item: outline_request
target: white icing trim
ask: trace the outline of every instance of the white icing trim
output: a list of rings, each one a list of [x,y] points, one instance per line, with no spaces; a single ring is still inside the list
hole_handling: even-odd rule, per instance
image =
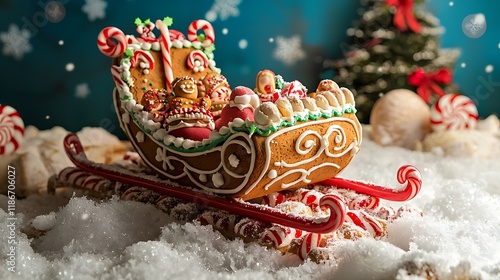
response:
[[[212,175],[212,182],[215,187],[218,188],[224,185],[224,178],[222,174],[218,172]]]
[[[292,130],[299,129],[314,124],[321,124],[330,122],[334,123],[342,121],[350,123],[354,127],[356,134],[356,139],[360,140],[361,134],[356,124],[356,122],[348,118],[342,117],[332,117],[327,119],[323,119],[311,122],[305,122],[294,126],[281,129],[270,135],[266,139],[264,143],[265,155],[266,157],[264,165],[259,176],[252,185],[248,187],[244,194],[250,193],[268,172],[271,166],[279,166],[282,164],[292,166],[296,166],[293,164],[289,164],[280,162],[276,162],[271,165],[271,155],[272,151],[269,145],[275,140],[273,139]],[[265,188],[268,189],[273,184],[285,176],[284,174],[298,173],[302,173],[302,176],[297,180],[289,184],[283,184],[281,188],[287,188],[300,182],[309,183],[310,179],[307,178],[311,172],[323,166],[330,165],[339,168],[336,164],[326,162],[321,165],[316,166],[308,170],[300,169],[289,170],[266,185]],[[327,146],[322,150],[320,149],[321,153],[325,153],[328,157],[339,157],[342,155],[337,155],[330,152],[326,147],[328,147],[328,143],[321,143],[322,146]],[[361,144],[354,141],[342,154],[344,154]],[[334,124],[332,129],[328,129],[327,134],[331,134],[333,130],[338,129],[338,125]],[[300,135],[313,134],[317,131],[308,130]],[[319,138],[324,142],[327,138],[319,136]],[[301,161],[302,163],[311,162],[308,159]],[[299,150],[296,145],[296,152],[300,154],[300,148]],[[314,156],[317,157],[319,153]]]
[[[232,154],[228,157],[229,164],[234,168],[237,168],[239,164],[240,161],[236,155]]]
[[[206,191],[221,194],[233,194],[241,191],[248,181],[255,165],[256,155],[254,144],[250,137],[246,133],[240,132],[229,137],[222,146],[218,146],[207,152],[185,153],[175,151],[166,147],[158,146],[155,160],[162,162],[162,170],[157,168],[147,159],[145,159],[156,171],[170,179],[175,180],[183,177],[188,176],[192,183],[198,187]],[[248,171],[243,174],[238,174],[231,171],[226,164],[226,157],[225,152],[228,145],[238,145],[243,147],[249,155],[250,159],[250,163]],[[181,157],[198,157],[208,153],[220,151],[221,155],[220,162],[218,166],[212,170],[202,170],[190,165],[187,161],[178,158]],[[224,177],[217,178],[222,170],[231,177],[239,179],[243,178],[241,184],[230,189],[219,189],[224,183],[220,184]],[[184,167],[183,172],[175,177],[167,171],[174,168],[172,161],[179,161]],[[202,174],[206,180],[211,175],[215,188],[206,186],[206,181],[202,181]],[[195,179],[194,174],[198,174],[199,181]],[[137,149],[140,154],[144,157],[141,150]],[[246,141],[235,139],[241,137]],[[154,138],[148,135],[155,142]]]
[[[135,137],[136,137],[136,140],[140,143],[144,142],[144,133],[142,131],[138,131]]]

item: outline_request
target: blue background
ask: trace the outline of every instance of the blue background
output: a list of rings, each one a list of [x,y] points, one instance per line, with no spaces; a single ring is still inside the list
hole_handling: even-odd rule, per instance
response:
[[[43,19],[44,5],[50,0],[31,1],[0,0],[0,32],[6,32],[12,23],[32,30],[33,35],[30,41],[33,49],[20,60],[0,54],[0,65],[2,88],[0,95],[0,103],[11,105],[19,111],[26,123],[45,129],[58,125],[74,132],[85,126],[101,126],[113,133],[122,135],[112,105],[113,82],[109,70],[111,60],[100,53],[96,46],[96,38],[101,29],[110,25],[118,27],[126,34],[136,34],[134,22],[135,17],[156,19],[170,16],[175,20],[171,27],[186,34],[188,26],[194,19],[205,18],[215,1],[108,1],[104,18],[91,21],[82,10],[85,1],[60,0],[65,10],[65,18],[56,24]],[[216,45],[215,60],[232,87],[239,85],[254,86],[256,73],[263,69],[271,69],[289,81],[299,78],[312,92],[321,78],[323,59],[343,58],[343,48],[350,43],[345,31],[359,18],[357,11],[361,5],[358,1],[346,0],[335,1],[327,0],[300,1],[296,0],[243,0],[236,7],[239,15],[212,21],[216,35]],[[454,78],[463,94],[470,96],[477,103],[481,117],[500,112],[500,20],[498,14],[500,10],[500,1],[457,0],[452,2],[433,0],[426,3],[422,8],[437,17],[446,31],[441,37],[441,48],[453,47],[462,50],[456,66]],[[278,36],[289,38],[296,35],[300,36],[302,45],[307,57],[292,65],[288,65],[276,59],[273,54]],[[462,30],[462,22],[466,16],[479,13],[485,14],[487,26],[485,34],[475,39],[467,37]],[[75,97],[75,86],[87,82],[90,94],[84,98]],[[65,68],[68,63],[74,63],[74,70],[68,72]],[[487,65],[493,66],[493,71],[489,73],[485,71]],[[240,47],[241,40],[247,40],[244,48]],[[61,39],[65,44],[59,45]],[[222,33],[227,28],[227,34]]]

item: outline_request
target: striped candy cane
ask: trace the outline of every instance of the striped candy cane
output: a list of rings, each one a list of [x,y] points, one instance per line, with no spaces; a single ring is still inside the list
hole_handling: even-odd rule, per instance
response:
[[[154,59],[151,54],[150,52],[142,50],[135,50],[131,59],[131,66],[134,67],[136,66],[138,61],[141,60],[147,62],[149,65],[149,69],[152,70],[154,69]]]
[[[125,34],[119,29],[115,27],[105,27],[98,35],[97,40],[97,44],[100,51],[105,55],[111,57],[117,57],[124,53],[128,46],[127,41]],[[112,40],[114,38],[116,42]]]
[[[290,244],[290,242],[294,239],[302,237],[304,233],[302,230],[293,228],[285,227],[276,225],[266,230],[262,237],[263,243],[271,244],[278,248],[284,247]]]
[[[124,81],[122,79],[121,74],[121,70],[119,66],[115,65],[114,64],[111,68],[111,70],[112,76],[116,86],[119,87],[126,87],[126,85]]]
[[[354,197],[348,203],[348,208],[351,209],[370,209],[372,210],[378,207],[380,202],[380,199],[376,197],[362,194],[359,194]]]
[[[383,236],[385,232],[383,227],[381,223],[377,219],[372,216],[361,210],[355,211],[348,211],[346,215],[346,222],[350,222],[359,227],[369,232],[372,236],[377,237]]]
[[[264,196],[264,203],[272,207],[274,207],[286,201],[286,196],[280,193],[276,192],[277,193],[273,193],[266,196]]]
[[[421,188],[422,184],[422,180],[421,173],[414,166],[410,165],[404,165],[399,168],[397,174],[397,179],[400,184],[407,183],[404,191],[408,196],[407,200],[414,198],[419,192]]]
[[[181,41],[186,40],[186,38],[182,32],[175,30],[169,30],[170,40],[177,40]]]
[[[161,20],[156,20],[156,27],[160,30],[161,34],[159,40],[161,47],[165,76],[165,80],[168,92],[172,92],[172,83],[174,79],[172,65],[170,50],[171,43],[170,38],[170,34],[167,25]]]
[[[239,221],[239,223],[238,221],[234,227],[234,232],[240,236],[249,238],[256,239],[260,238],[262,234],[265,230],[271,226],[269,223],[267,223],[249,218],[244,218]]]
[[[335,195],[331,194],[327,194],[320,198],[319,206],[323,208],[324,207],[326,207],[330,209],[330,217],[331,223],[335,225],[334,229],[337,229],[341,227],[345,220],[346,211],[346,207],[344,203],[341,198]]]
[[[236,216],[222,213],[221,212],[207,211],[200,215],[198,218],[202,225],[212,225],[214,228],[223,230],[228,231],[234,228],[235,224]]]
[[[199,41],[197,32],[201,29],[204,31],[205,35],[205,39],[202,43],[202,44],[205,48],[208,47],[214,43],[215,39],[215,34],[214,30],[212,26],[208,21],[201,19],[193,21],[189,26],[188,29],[188,39],[193,42],[197,42]]]
[[[88,174],[83,183],[81,186],[82,187],[86,189],[91,190],[102,193],[111,190],[111,186],[113,183],[109,180],[99,176],[91,174]]]
[[[321,234],[315,233],[308,233],[302,240],[302,242],[300,246],[298,254],[301,260],[305,260],[308,256],[311,251],[319,247],[321,240]]]
[[[313,190],[301,190],[299,196],[301,202],[312,208],[313,208],[319,205],[320,200],[324,195],[321,193],[317,191]]]
[[[85,180],[89,175],[88,173],[79,169],[75,167],[67,167],[65,168],[59,172],[58,177],[58,181],[62,184],[68,184],[74,186],[82,186],[85,181]]]
[[[195,73],[199,72],[203,72],[208,66],[208,60],[206,56],[202,51],[198,50],[194,50],[190,52],[190,53],[187,60],[187,64],[189,69],[194,71]]]

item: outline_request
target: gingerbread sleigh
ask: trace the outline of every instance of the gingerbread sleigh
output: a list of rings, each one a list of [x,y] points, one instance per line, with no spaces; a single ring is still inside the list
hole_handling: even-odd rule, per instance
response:
[[[174,197],[208,207],[225,210],[233,214],[307,232],[331,233],[342,227],[348,212],[345,199],[328,191],[315,196],[314,201],[304,200],[320,212],[314,215],[290,214],[276,207],[276,197],[288,197],[321,184],[353,191],[361,195],[397,201],[405,201],[413,198],[419,192],[421,185],[420,173],[414,166],[402,166],[398,172],[398,181],[406,186],[398,190],[337,177],[359,151],[362,137],[362,128],[355,115],[356,110],[353,95],[348,89],[339,87],[334,81],[326,80],[320,82],[315,93],[307,94],[304,86],[299,81],[287,82],[269,70],[260,71],[254,89],[242,86],[231,88],[214,61],[215,33],[211,24],[204,20],[196,20],[189,25],[187,37],[181,32],[169,29],[172,19],[166,18],[155,22],[135,20],[140,36],[126,35],[116,27],[105,27],[98,36],[98,46],[102,53],[114,59],[111,71],[115,86],[113,94],[116,111],[121,125],[148,172],[135,172],[89,162],[76,135],[72,134],[65,139],[65,146],[69,157],[81,171],[104,177],[107,181],[120,182],[120,186],[137,186],[165,197]],[[110,187],[88,184],[95,191],[113,191]],[[155,26],[161,32],[158,37],[154,33]],[[77,175],[60,175],[66,179]]]

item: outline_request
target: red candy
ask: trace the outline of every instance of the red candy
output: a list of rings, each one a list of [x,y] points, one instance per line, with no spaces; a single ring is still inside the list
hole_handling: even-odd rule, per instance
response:
[[[476,126],[478,118],[478,111],[473,101],[469,98],[463,95],[455,94],[448,94],[441,97],[431,108],[431,126],[434,131],[459,130],[464,129],[471,129]]]

